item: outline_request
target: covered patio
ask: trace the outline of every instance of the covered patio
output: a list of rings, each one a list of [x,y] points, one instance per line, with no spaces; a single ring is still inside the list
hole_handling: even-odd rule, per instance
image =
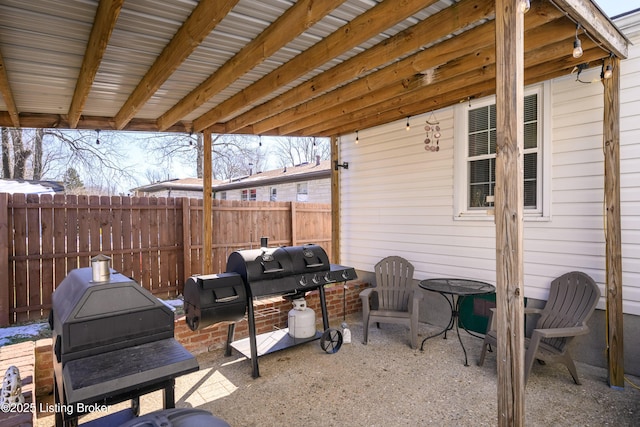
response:
[[[311,343],[268,355],[261,359],[261,378],[251,379],[250,362],[237,356],[224,357],[222,349],[202,354],[198,358],[201,370],[178,379],[176,387],[176,406],[183,408],[193,407],[210,411],[233,426],[288,425],[373,427],[410,425],[431,426],[496,426],[497,403],[495,399],[497,384],[495,353],[491,354],[482,368],[476,365],[482,341],[464,334],[465,345],[469,348],[470,366],[466,367],[460,345],[455,337],[431,339],[423,352],[410,349],[407,330],[403,326],[385,325],[380,331],[372,327],[369,345],[363,345],[361,316],[346,317],[353,335],[351,344],[344,344],[341,350],[333,355],[323,352],[317,342]],[[576,386],[563,365],[536,365],[526,388],[526,418],[528,426],[544,427],[555,425],[575,426],[596,425],[634,426],[640,409],[640,390],[630,388],[623,393],[606,386],[606,369],[578,363],[582,386]],[[141,398],[141,414],[162,409],[162,394],[157,392]],[[52,414],[39,413],[37,427],[52,426]],[[440,326],[420,324],[420,338],[438,330]],[[109,409],[114,412],[127,406],[123,404]],[[88,416],[82,418],[82,422],[92,419]],[[640,378],[630,377],[637,384]]]
[[[603,70],[604,108],[606,223],[606,289],[609,384],[623,388],[622,289],[619,177],[619,98],[620,60],[627,58],[628,41],[591,0],[530,1],[526,0],[416,0],[261,1],[239,0],[187,2],[161,7],[154,1],[128,2],[117,0],[75,4],[64,1],[26,2],[15,0],[0,4],[0,125],[9,127],[198,132],[204,133],[204,177],[205,211],[211,207],[211,133],[332,137],[333,177],[333,261],[338,263],[347,230],[341,227],[345,164],[340,157],[340,135],[358,135],[359,131],[495,94],[497,110],[497,140],[495,220],[497,307],[500,363],[497,370],[497,405],[491,407],[501,424],[520,425],[525,417],[522,349],[523,313],[523,209],[522,205],[523,85],[545,81],[591,67]],[[205,249],[212,224],[204,222]],[[205,257],[203,273],[211,269]],[[571,55],[579,44],[582,52]]]

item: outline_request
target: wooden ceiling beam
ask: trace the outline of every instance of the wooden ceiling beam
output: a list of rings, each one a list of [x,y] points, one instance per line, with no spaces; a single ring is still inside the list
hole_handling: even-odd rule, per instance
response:
[[[391,65],[324,95],[319,96],[307,102],[286,111],[253,126],[259,132],[266,132],[278,126],[282,126],[278,133],[288,134],[294,132],[293,122],[307,116],[316,115],[322,110],[333,107],[338,103],[353,99],[378,89],[388,84],[424,71],[430,72],[439,66],[455,58],[469,53],[484,46],[493,45],[495,37],[494,22],[490,21],[454,37],[441,42]],[[556,29],[549,21],[563,16],[554,8],[547,8],[544,13],[533,13],[528,20],[530,31],[541,26],[550,25],[549,31]],[[566,31],[573,31],[571,25],[565,25]]]
[[[169,110],[158,118],[158,128],[165,129],[202,105],[257,65],[269,58],[277,51],[320,20],[346,0],[328,0],[319,2],[311,0],[300,0],[287,9],[281,16],[264,30],[261,34],[246,45],[232,58],[226,62],[211,75]]]
[[[68,112],[68,122],[71,129],[76,127],[81,115],[99,67],[115,26],[124,2],[124,0],[106,0],[99,2],[91,31],[76,84],[71,103]]]
[[[67,115],[36,113],[20,113],[19,116],[20,123],[22,128],[84,129],[117,130],[113,118],[109,117],[90,116],[82,115],[76,126],[72,128],[67,119]],[[133,119],[121,130],[130,131],[159,132],[155,119]],[[164,131],[168,132],[192,132],[192,126],[191,122],[185,121],[177,123]],[[12,126],[10,117],[8,113],[0,111],[0,126]],[[217,133],[224,133],[224,125],[216,125],[212,127],[212,132]]]
[[[327,115],[326,110],[334,111],[338,108],[352,109],[352,103],[367,102],[363,100],[368,98],[370,103],[375,101],[365,95],[375,92],[379,96],[389,95],[394,92],[379,92],[380,89],[394,82],[409,78],[421,70],[427,80],[447,79],[454,75],[463,73],[472,69],[494,61],[495,37],[495,23],[491,21],[407,58],[368,76],[315,99],[282,114],[284,124],[277,129],[279,134],[288,135],[323,121]],[[573,35],[574,29],[566,20],[559,20],[546,23],[542,20],[531,22],[527,34],[532,37],[525,37],[527,49],[532,49],[555,38],[565,38]],[[384,99],[400,95],[408,89],[396,84],[395,94]],[[253,126],[259,133],[262,129],[259,123]]]
[[[345,110],[343,106],[339,106],[325,116],[323,121],[313,126],[299,129],[299,133],[307,135],[329,136],[362,129],[369,123],[373,122],[377,125],[449,106],[456,100],[477,96],[474,92],[464,97],[457,89],[462,81],[466,87],[470,86],[474,87],[486,80],[495,80],[495,57],[492,53],[493,62],[482,67],[462,74],[448,75],[440,74],[448,78],[408,90],[403,94],[381,101],[382,95],[378,95],[379,103],[370,98],[363,108],[357,109],[357,103],[349,102],[349,110]],[[553,48],[547,56],[536,52],[544,52],[546,48],[542,47],[532,50],[533,55],[525,55],[525,83],[530,84],[541,81],[537,79],[542,75],[550,75],[550,70],[558,70],[552,73],[555,77],[569,74],[572,67],[579,63],[597,60],[607,55],[590,41],[584,45],[586,50],[582,58],[576,59],[566,52]],[[558,42],[554,45],[562,45],[564,42]],[[332,128],[327,128],[327,124],[331,124]],[[467,63],[467,59],[459,63]],[[436,103],[443,102],[442,106]]]
[[[202,42],[240,0],[201,0],[170,41],[164,48],[115,116],[115,125],[117,129],[123,129],[126,125],[163,84]]]
[[[357,112],[350,112],[347,118],[327,121],[333,126],[322,130],[314,129],[303,129],[299,133],[304,135],[329,136],[341,135],[404,119],[408,116],[415,116],[426,112],[448,107],[470,99],[476,99],[495,94],[495,66],[491,65],[485,68],[484,78],[478,78],[481,74],[476,71],[459,76],[453,80],[459,83],[465,82],[464,86],[447,92],[441,91],[434,96],[433,88],[425,87],[419,89],[419,93],[412,99],[405,97],[401,100],[397,100],[395,107],[387,108],[381,105],[373,105]],[[562,57],[538,64],[525,69],[525,86],[564,76],[570,74],[571,70],[579,61],[568,54]],[[580,60],[587,62],[596,61],[602,57],[603,52],[598,46],[586,50]],[[448,87],[457,87],[451,83]]]
[[[314,45],[256,82],[194,120],[194,129],[199,131],[215,123],[227,121],[247,106],[259,101],[295,79],[337,57],[421,10],[435,3],[438,0],[385,0],[360,15]]]
[[[20,124],[19,115],[9,82],[2,54],[0,51],[0,91],[7,107],[7,114],[9,118],[9,125],[3,125],[3,126],[19,128]]]
[[[327,92],[344,83],[360,77],[380,66],[387,64],[422,47],[435,42],[439,39],[468,27],[480,20],[490,18],[494,13],[494,0],[464,0],[443,10],[407,29],[387,39],[284,93],[226,122],[227,132],[231,133],[252,124],[261,122],[257,129],[258,133],[266,132],[279,126],[291,118],[283,117],[275,118],[272,123],[268,118],[296,106],[306,100]],[[548,3],[536,2],[535,9],[540,8],[543,3],[549,7]]]

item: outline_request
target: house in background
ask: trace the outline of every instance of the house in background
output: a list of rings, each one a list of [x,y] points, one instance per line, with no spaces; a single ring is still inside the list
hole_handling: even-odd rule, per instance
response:
[[[305,163],[290,167],[262,172],[234,179],[224,183],[212,185],[216,200],[265,201],[287,201],[318,203],[331,203],[331,185],[330,181],[331,173],[329,160],[321,161],[318,157],[314,163]]]
[[[64,183],[57,181],[45,181],[16,179],[0,179],[0,193],[7,193],[12,194],[16,193],[33,194],[64,194],[65,192]]]
[[[215,199],[222,200],[257,201],[271,201],[323,203],[331,203],[330,160],[321,161],[318,157],[314,163],[305,163],[289,167],[261,172],[225,181],[214,180],[212,187]],[[135,188],[131,190],[134,196],[143,197],[180,197],[203,198],[203,184],[201,178],[187,178],[158,182]]]

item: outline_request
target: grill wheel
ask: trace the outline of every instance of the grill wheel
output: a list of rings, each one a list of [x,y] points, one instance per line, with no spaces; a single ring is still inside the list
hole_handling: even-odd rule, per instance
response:
[[[338,329],[330,328],[325,330],[321,337],[321,347],[326,353],[332,354],[338,352],[342,345],[343,341],[342,333]]]

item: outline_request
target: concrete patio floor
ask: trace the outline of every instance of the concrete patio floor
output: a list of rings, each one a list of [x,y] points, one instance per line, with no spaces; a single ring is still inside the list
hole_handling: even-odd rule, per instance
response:
[[[456,336],[449,333],[447,340],[437,337],[426,341],[424,352],[410,349],[408,331],[400,326],[382,324],[382,329],[371,328],[369,345],[362,345],[362,324],[360,316],[346,318],[352,332],[352,344],[346,344],[335,354],[326,354],[316,341],[264,356],[259,359],[260,378],[251,378],[251,362],[238,355],[224,357],[223,350],[217,350],[198,356],[200,371],[176,379],[176,406],[202,408],[225,420],[234,427],[296,425],[327,426],[497,426],[497,381],[495,353],[490,353],[483,367],[476,366],[482,341],[461,332],[469,357],[469,366],[464,367],[464,355]],[[605,369],[577,363],[582,385],[576,385],[563,365],[535,365],[526,389],[525,422],[526,426],[637,426],[640,422],[640,391],[627,382],[624,390],[611,389],[607,384],[607,373]],[[161,393],[157,392],[141,397],[141,415],[161,408]],[[53,414],[39,414],[37,426],[53,426]],[[421,338],[439,331],[438,327],[421,323],[420,332]],[[122,404],[109,408],[113,412],[128,406]],[[640,377],[627,377],[635,384],[640,384]],[[81,424],[91,419],[90,415],[80,419]]]

